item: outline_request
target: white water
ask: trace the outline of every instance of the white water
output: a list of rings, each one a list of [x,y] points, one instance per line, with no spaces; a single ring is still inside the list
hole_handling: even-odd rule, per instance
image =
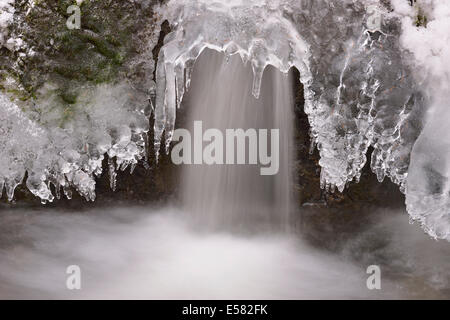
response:
[[[384,298],[448,298],[450,260],[449,249],[446,244],[433,241],[416,229],[408,226],[406,213],[387,212],[384,218],[372,222],[374,227],[353,237],[344,247],[344,254],[334,254],[320,251],[307,245],[298,238],[274,233],[264,233],[250,236],[238,235],[227,232],[199,232],[191,220],[182,211],[171,209],[158,210],[137,207],[85,211],[78,213],[58,211],[3,210],[0,231],[0,298],[23,298],[40,299],[49,298],[80,299],[84,298],[189,299],[227,299]],[[382,289],[371,291],[366,288],[366,265],[379,262],[382,272]],[[78,291],[68,291],[65,286],[67,265],[80,265],[82,272],[82,288]],[[348,255],[358,256],[358,264],[348,261]],[[404,225],[404,228],[394,228],[393,225]],[[377,247],[373,243],[386,243]]]
[[[308,248],[293,238],[275,235],[237,236],[227,233],[200,233],[193,230],[192,225],[175,210],[164,210],[148,216],[148,210],[141,208],[115,209],[66,216],[60,212],[48,213],[30,212],[22,223],[28,220],[29,224],[19,227],[20,231],[32,244],[15,245],[1,250],[0,273],[0,298],[139,298],[219,299],[308,298],[357,297],[368,294],[362,270],[331,257]],[[82,270],[82,291],[74,292],[65,289],[65,268],[72,264],[78,264]],[[11,214],[10,221],[16,219]]]

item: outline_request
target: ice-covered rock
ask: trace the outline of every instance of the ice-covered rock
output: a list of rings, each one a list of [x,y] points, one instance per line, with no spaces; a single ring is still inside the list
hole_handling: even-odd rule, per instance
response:
[[[427,232],[435,238],[444,238],[450,241],[450,131],[448,127],[450,116],[450,43],[450,1],[426,0],[418,1],[415,7],[406,6],[398,0],[394,2],[398,12],[402,17],[402,31],[401,45],[413,53],[414,75],[423,85],[429,100],[429,110],[424,118],[425,126],[414,146],[411,156],[411,163],[409,168],[406,195],[407,209],[413,220],[419,221]],[[427,23],[426,28],[415,26],[414,22],[419,10],[421,14],[427,17]]]
[[[111,4],[107,1],[85,1],[82,5],[83,24],[81,30],[71,31],[66,28],[66,17],[60,14],[70,5],[70,1],[59,2],[57,6],[49,2],[31,0],[18,2],[1,0],[0,14],[8,12],[8,24],[0,24],[0,31],[8,32],[0,57],[0,108],[1,112],[0,131],[5,133],[0,139],[0,191],[7,190],[9,200],[13,199],[15,187],[22,181],[43,202],[52,201],[55,196],[59,198],[62,190],[69,199],[74,188],[88,200],[95,200],[95,177],[102,173],[102,161],[107,153],[111,164],[109,167],[112,187],[116,170],[134,169],[137,163],[146,156],[145,148],[151,110],[150,95],[154,90],[153,74],[154,66],[152,51],[157,42],[160,28],[157,17],[150,14],[157,1],[147,0]],[[149,28],[139,24],[139,18],[149,22]],[[12,6],[4,7],[3,3],[14,4],[17,11],[11,10]],[[31,138],[29,132],[40,132],[35,138]]]
[[[124,170],[129,167],[133,168],[145,155],[145,136],[149,129],[148,119],[144,109],[146,97],[129,96],[131,89],[127,83],[115,85],[104,85],[87,90],[78,103],[63,111],[73,115],[64,123],[58,123],[61,116],[51,111],[57,109],[51,96],[46,100],[46,104],[36,106],[35,115],[29,115],[20,110],[19,106],[11,101],[4,95],[0,95],[0,162],[0,188],[5,187],[8,199],[12,200],[16,186],[22,182],[26,171],[28,175],[26,183],[29,190],[44,201],[53,201],[54,197],[50,185],[54,186],[54,192],[58,198],[62,188],[67,198],[71,197],[70,187],[74,187],[78,192],[88,200],[95,200],[95,176],[102,174],[102,163],[105,153],[117,163],[117,169]],[[34,121],[30,119],[34,117],[39,117]]]

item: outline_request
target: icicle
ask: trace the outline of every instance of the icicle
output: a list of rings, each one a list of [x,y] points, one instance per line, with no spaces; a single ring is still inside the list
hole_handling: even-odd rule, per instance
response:
[[[43,201],[47,201],[51,202],[55,199],[51,192],[48,186],[45,182],[46,176],[45,174],[30,174],[26,182],[26,185],[31,192],[36,196],[40,198]]]
[[[400,188],[399,188],[402,193],[405,194],[406,194],[406,183],[402,183],[401,185],[400,183]]]
[[[311,139],[310,144],[309,150],[309,154],[312,155],[314,153],[315,145],[315,140],[312,136],[312,132],[310,132],[310,135],[309,133]]]
[[[188,89],[190,87],[192,74],[193,70],[193,62],[189,61],[187,62],[186,63],[186,89]]]
[[[59,182],[56,182],[54,185],[55,189],[55,194],[57,199],[59,200],[61,197],[61,191],[60,193],[61,185],[60,186]]]
[[[23,170],[22,172],[16,173],[18,174],[14,177],[5,179],[4,184],[8,201],[10,202],[13,200],[14,196],[14,192],[17,186],[22,183],[25,173]]]
[[[175,68],[176,78],[176,85],[177,93],[176,91],[177,101],[177,107],[180,108],[181,106],[181,102],[183,98],[185,90],[185,80],[184,73],[185,71],[182,64],[177,64]]]
[[[94,202],[96,198],[95,187],[94,189],[89,191],[89,199],[87,199],[91,201]]]
[[[321,189],[325,189],[326,183],[326,181],[324,171],[325,170],[321,169],[320,176],[320,187]]]
[[[157,67],[156,72],[157,85],[155,114],[154,133],[154,146],[156,161],[158,161],[160,152],[161,142],[162,133],[163,133],[166,120],[165,110],[166,82],[166,74],[164,60],[164,52],[162,49],[159,54]]]
[[[168,155],[170,148],[170,143],[171,145],[174,130],[176,117],[176,79],[175,72],[173,64],[168,63],[165,68],[166,72],[166,79],[165,102],[165,114],[166,116],[164,128],[165,128],[165,151]]]
[[[91,201],[95,200],[95,187],[96,183],[92,175],[89,174],[81,170],[79,170],[74,173],[73,178],[73,183],[76,187],[78,192],[88,201],[93,200]]]
[[[120,171],[125,171],[129,165],[130,164],[129,161],[123,161],[120,165],[120,167],[118,164],[118,166],[120,169]]]
[[[144,155],[145,163],[148,163],[148,150],[149,152],[148,146],[149,142],[148,133],[146,132],[143,133],[144,149]]]
[[[382,183],[385,177],[385,171],[381,168],[377,168],[376,171],[377,180],[381,183],[381,181]]]
[[[137,164],[135,163],[137,162],[133,162],[130,167],[130,174],[134,174],[133,173],[135,169]]]
[[[249,60],[249,56],[248,55],[244,53],[240,53],[240,56],[245,67],[246,66],[247,66]]]
[[[253,69],[254,77],[253,82],[252,93],[257,100],[259,98],[262,80],[262,77],[264,72],[265,66],[264,67],[260,67],[255,65],[253,65]]]
[[[63,191],[67,199],[71,200],[72,198],[72,190],[70,188],[69,184],[64,184],[63,187]]]
[[[10,202],[13,200],[14,196],[14,191],[18,183],[16,183],[12,180],[6,179],[5,184],[6,193],[8,201]]]
[[[111,158],[108,158],[108,170],[110,181],[110,188],[114,191],[116,191],[116,185],[117,177],[116,168],[114,162],[115,161]]]

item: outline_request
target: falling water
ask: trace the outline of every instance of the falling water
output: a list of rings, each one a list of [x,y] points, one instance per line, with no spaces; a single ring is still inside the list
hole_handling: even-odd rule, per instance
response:
[[[182,193],[184,204],[194,215],[199,223],[213,227],[223,226],[243,228],[288,226],[288,221],[290,206],[290,187],[291,175],[289,166],[291,162],[292,154],[290,145],[293,132],[293,103],[292,74],[285,75],[274,68],[269,68],[265,71],[262,83],[261,96],[257,100],[252,94],[253,75],[251,66],[244,64],[238,55],[226,58],[221,54],[211,50],[206,50],[197,61],[192,78],[192,84],[184,104],[188,111],[187,127],[192,131],[194,121],[203,121],[203,131],[213,127],[224,133],[226,129],[268,129],[279,129],[279,170],[276,175],[260,176],[260,165],[218,165],[189,165],[184,168]],[[246,150],[248,159],[248,139]],[[266,140],[270,143],[270,137]]]

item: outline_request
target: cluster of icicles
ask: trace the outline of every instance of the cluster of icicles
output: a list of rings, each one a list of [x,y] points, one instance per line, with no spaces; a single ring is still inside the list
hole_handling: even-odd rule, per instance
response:
[[[156,77],[157,89],[155,136],[155,150],[159,153],[162,134],[165,130],[166,151],[169,147],[175,121],[176,110],[190,81],[190,76],[195,60],[206,47],[222,52],[226,55],[239,54],[245,63],[251,63],[254,74],[253,95],[258,98],[262,74],[267,65],[272,65],[284,72],[295,66],[300,72],[300,80],[304,87],[305,97],[305,111],[309,117],[313,141],[320,149],[322,173],[322,188],[343,190],[348,182],[359,179],[369,145],[374,148],[371,166],[381,182],[387,175],[404,190],[410,151],[418,132],[407,128],[422,109],[423,99],[402,59],[402,53],[398,43],[399,31],[395,16],[389,17],[385,8],[378,4],[379,13],[385,15],[384,29],[391,29],[388,35],[383,29],[371,30],[365,25],[370,17],[367,8],[379,1],[261,1],[170,1],[163,13],[172,24],[174,31],[168,35],[159,55]]]
[[[154,147],[157,158],[164,140],[163,150],[169,151],[175,125],[176,112],[190,83],[194,63],[204,49],[209,48],[223,53],[226,58],[237,53],[245,63],[251,63],[254,75],[253,95],[258,98],[263,72],[269,64],[286,73],[293,67],[298,69],[305,96],[305,111],[310,122],[312,143],[320,150],[321,182],[323,188],[342,191],[349,182],[359,180],[362,169],[366,163],[369,147],[373,149],[370,162],[371,168],[381,182],[386,176],[399,185],[402,192],[406,192],[407,180],[411,150],[421,131],[427,99],[408,65],[408,53],[400,46],[401,24],[400,18],[379,0],[323,0],[319,1],[263,0],[171,0],[158,9],[161,16],[170,23],[172,31],[165,38],[159,53],[156,70],[156,101],[154,111]],[[436,233],[434,224],[426,226],[427,231],[434,237],[448,238],[450,227],[446,213],[436,224],[445,220],[449,226]],[[99,164],[88,170],[88,175],[101,169],[101,159],[108,148],[103,148],[91,160]],[[50,171],[41,174],[36,184],[49,182]],[[145,152],[140,149],[132,154],[135,164]],[[373,16],[382,18],[378,27],[374,28]],[[419,213],[414,217],[426,224]],[[115,168],[110,166],[111,176],[114,177]],[[122,147],[134,141],[129,138]],[[46,192],[33,192],[41,197]],[[147,132],[142,129],[139,134]]]
[[[5,95],[0,94],[0,197],[5,189],[8,200],[12,201],[16,187],[26,179],[26,187],[44,203],[53,201],[55,197],[60,198],[61,190],[69,200],[72,196],[72,187],[88,201],[95,201],[95,177],[102,175],[102,163],[107,153],[109,158],[108,167],[111,180],[111,188],[115,190],[116,170],[124,170],[130,166],[132,172],[138,161],[144,158],[147,133],[150,127],[144,111],[134,106],[128,108],[129,101],[127,93],[130,89],[127,85],[98,87],[93,95],[89,96],[90,103],[83,104],[74,118],[62,128],[57,126],[48,127],[31,120],[28,115]]]

